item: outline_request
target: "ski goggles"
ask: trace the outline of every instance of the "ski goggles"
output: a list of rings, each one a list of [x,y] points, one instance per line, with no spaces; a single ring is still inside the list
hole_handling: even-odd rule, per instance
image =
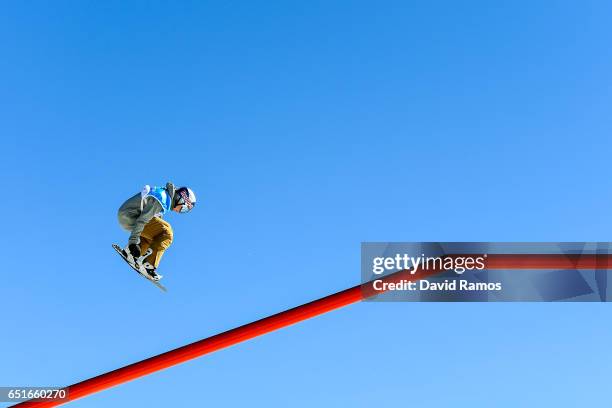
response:
[[[181,207],[180,212],[183,213],[189,212],[193,207],[194,205],[190,200],[187,192],[186,191],[182,191],[180,192],[181,200],[179,200],[179,204],[181,204]]]

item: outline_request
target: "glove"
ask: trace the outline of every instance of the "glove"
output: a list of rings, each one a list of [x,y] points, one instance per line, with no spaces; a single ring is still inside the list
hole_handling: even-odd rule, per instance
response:
[[[135,244],[129,244],[128,249],[131,255],[135,258],[137,258],[141,256],[141,251],[139,245]]]

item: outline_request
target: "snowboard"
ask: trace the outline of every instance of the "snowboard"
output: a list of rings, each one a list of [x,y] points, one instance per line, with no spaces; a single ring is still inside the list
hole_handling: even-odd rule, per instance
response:
[[[117,252],[125,262],[141,276],[146,279],[157,287],[164,292],[168,291],[164,286],[157,281],[153,280],[145,271],[140,270],[141,261],[153,252],[149,248],[146,253],[136,260],[136,263],[130,262],[124,255],[123,250],[120,246],[116,244],[112,244],[112,246]]]

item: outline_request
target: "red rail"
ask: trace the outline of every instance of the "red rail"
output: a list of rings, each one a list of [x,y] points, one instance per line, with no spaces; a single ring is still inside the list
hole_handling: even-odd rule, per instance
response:
[[[68,399],[58,400],[28,400],[12,407],[54,407],[92,394],[135,379],[237,344],[253,338],[363,300],[383,292],[373,289],[371,281],[262,319],[164,353],[103,374],[67,387]],[[612,255],[497,255],[489,254],[486,263],[487,269],[608,269],[608,265],[612,266]],[[436,274],[439,270],[425,270],[412,274],[408,271],[403,270],[382,278],[383,282],[398,282],[404,279],[414,281]],[[449,255],[454,257],[459,255]]]

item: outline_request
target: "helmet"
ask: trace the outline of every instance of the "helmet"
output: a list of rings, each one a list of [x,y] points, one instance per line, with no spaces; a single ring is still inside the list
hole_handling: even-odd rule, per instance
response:
[[[190,211],[194,206],[196,202],[196,197],[193,191],[186,187],[181,187],[175,191],[175,200],[174,207],[180,206],[179,212],[186,213]]]

